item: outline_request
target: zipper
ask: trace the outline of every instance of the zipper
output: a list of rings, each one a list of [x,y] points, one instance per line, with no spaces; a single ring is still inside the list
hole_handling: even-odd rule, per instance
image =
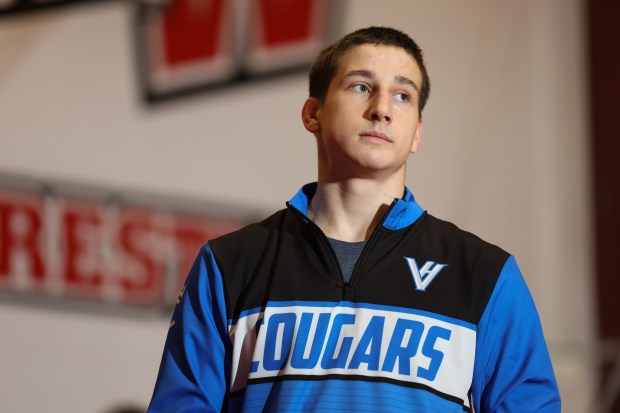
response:
[[[292,211],[301,217],[304,221],[308,223],[315,233],[317,233],[324,244],[327,248],[331,255],[332,261],[336,264],[342,285],[342,301],[351,301],[353,283],[359,270],[371,246],[374,242],[378,233],[383,226],[383,224],[398,201],[396,197],[390,205],[380,221],[374,229],[363,249],[353,269],[349,282],[345,282],[341,267],[335,252],[327,237],[321,229],[304,214],[299,210],[288,202],[287,205]]]
[[[383,228],[383,224],[398,201],[396,197],[390,205],[380,221],[376,226],[371,234],[360,255],[353,269],[351,277],[348,283],[348,293],[350,297],[350,291],[352,288],[353,284],[357,277],[356,276],[365,259],[368,254],[368,252],[376,240],[378,232]]]
[[[309,224],[311,229],[317,234],[322,241],[324,245],[327,245],[328,250],[330,253],[333,263],[335,263],[340,277],[341,283],[344,287],[346,285],[340,264],[338,260],[335,252],[332,246],[327,237],[318,225],[317,225],[298,209],[288,202],[285,204],[295,213],[300,216],[303,220]]]

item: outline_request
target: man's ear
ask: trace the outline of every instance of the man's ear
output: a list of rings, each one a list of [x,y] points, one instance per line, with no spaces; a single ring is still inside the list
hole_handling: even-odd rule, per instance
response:
[[[421,143],[422,135],[423,123],[421,118],[420,118],[415,132],[414,137],[412,144],[411,151],[410,149],[411,154],[415,154],[419,149]]]
[[[302,121],[305,127],[309,132],[314,133],[318,133],[320,130],[320,125],[318,117],[318,112],[320,108],[320,103],[317,99],[313,97],[309,97],[305,102],[302,108]]]

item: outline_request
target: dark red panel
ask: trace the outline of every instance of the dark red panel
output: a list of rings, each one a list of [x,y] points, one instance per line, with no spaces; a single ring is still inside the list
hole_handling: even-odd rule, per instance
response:
[[[311,25],[315,0],[260,0],[261,14],[261,24],[265,46],[279,46],[283,44],[307,40],[312,34]]]
[[[163,42],[165,46],[165,64],[172,66],[206,60],[215,57],[219,52],[218,47],[222,30],[224,6],[224,0],[177,0],[172,2],[170,8],[165,15],[164,19]]]

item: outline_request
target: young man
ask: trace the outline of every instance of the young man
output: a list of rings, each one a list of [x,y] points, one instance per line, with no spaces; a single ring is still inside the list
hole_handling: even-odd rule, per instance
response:
[[[177,303],[165,347],[161,366],[149,412],[247,411],[448,412],[560,412],[560,398],[537,312],[514,258],[503,250],[426,213],[405,186],[405,164],[409,154],[418,151],[422,130],[421,113],[430,91],[420,48],[404,33],[390,28],[370,27],[349,34],[320,54],[310,71],[310,95],[302,109],[303,125],[317,137],[319,182],[304,186],[285,208],[261,222],[207,243],[197,258]]]

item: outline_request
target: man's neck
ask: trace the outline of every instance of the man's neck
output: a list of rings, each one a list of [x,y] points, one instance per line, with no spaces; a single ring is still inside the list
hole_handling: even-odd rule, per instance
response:
[[[404,180],[390,180],[390,182],[380,182],[376,180],[360,179],[356,178],[337,182],[323,182],[319,180],[316,193],[311,201],[308,212],[308,217],[315,222],[328,237],[343,241],[354,242],[367,240],[387,210],[393,199],[402,197],[404,189]]]

